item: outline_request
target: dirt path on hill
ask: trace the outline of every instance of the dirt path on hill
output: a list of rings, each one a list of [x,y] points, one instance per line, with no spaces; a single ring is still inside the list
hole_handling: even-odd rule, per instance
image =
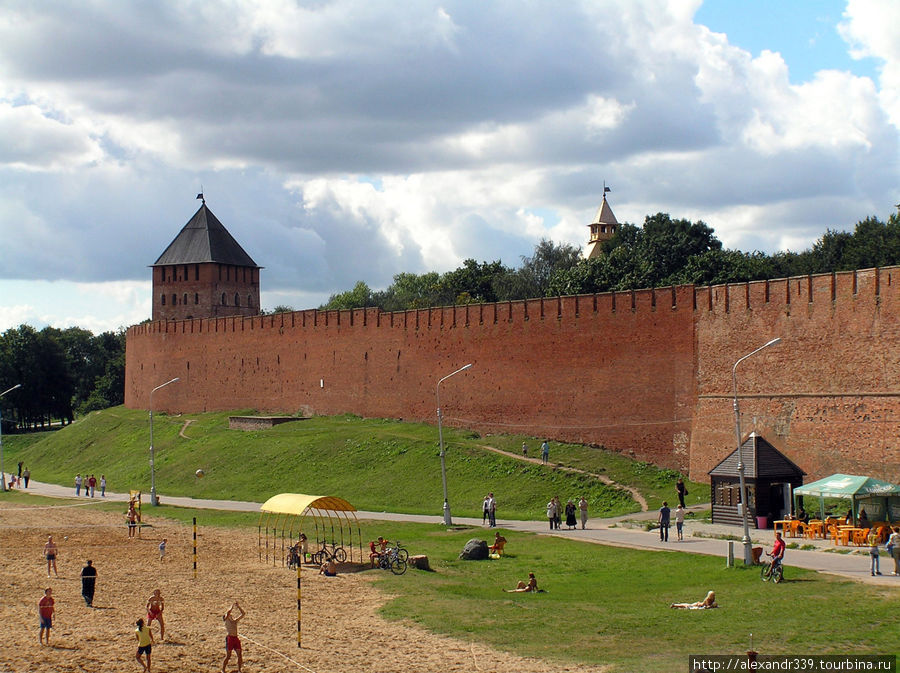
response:
[[[179,436],[186,439],[192,439],[183,433],[187,429],[189,425],[195,422],[195,419],[189,419],[184,422],[182,427],[179,432]]]
[[[248,613],[239,626],[247,673],[334,673],[352,671],[391,673],[404,670],[441,673],[554,673],[558,671],[602,672],[602,667],[569,665],[518,656],[475,643],[436,635],[412,623],[384,621],[377,611],[389,598],[371,584],[379,571],[342,574],[334,578],[321,577],[312,569],[303,571],[302,649],[297,647],[297,574],[257,560],[257,531],[203,527],[199,531],[199,575],[192,578],[191,527],[161,519],[142,531],[142,538],[129,540],[120,515],[73,505],[29,507],[5,502],[0,508],[0,586],[6,587],[0,609],[4,640],[0,653],[0,671],[29,671],[33,673],[73,673],[87,671],[136,672],[134,622],[145,615],[146,598],[159,587],[165,600],[166,640],[159,643],[159,627],[154,623],[153,673],[190,673],[219,670],[224,656],[222,614],[237,599]],[[47,586],[52,587],[56,605],[50,647],[38,645],[37,603]],[[80,569],[89,557],[99,572],[93,610],[81,598]],[[41,548],[49,533],[57,540],[59,578],[47,579]],[[159,562],[157,546],[161,538],[169,538],[165,562]],[[237,669],[234,656],[228,671]]]
[[[630,493],[634,500],[639,503],[642,512],[648,511],[648,505],[642,494],[635,488],[618,483],[607,476],[590,472],[577,468],[569,467],[554,463],[549,463],[550,466],[566,472],[583,474],[595,478],[604,484],[625,490]],[[488,445],[477,445],[481,448],[521,461],[539,465],[543,464],[542,459],[525,457],[518,454]]]

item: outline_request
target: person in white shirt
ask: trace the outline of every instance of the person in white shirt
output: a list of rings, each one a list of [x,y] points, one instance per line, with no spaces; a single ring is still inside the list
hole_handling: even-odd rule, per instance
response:
[[[894,527],[888,541],[888,545],[891,546],[891,553],[894,563],[894,568],[893,575],[900,575],[900,527]]]
[[[685,518],[686,510],[680,503],[676,508],[674,512],[674,516],[676,525],[677,533],[677,541],[683,541],[683,526]]]

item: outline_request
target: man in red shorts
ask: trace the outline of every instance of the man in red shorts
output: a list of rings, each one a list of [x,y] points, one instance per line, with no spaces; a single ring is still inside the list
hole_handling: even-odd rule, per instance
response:
[[[229,610],[223,615],[223,619],[226,630],[226,655],[221,669],[224,673],[231,656],[232,651],[237,651],[237,671],[242,671],[242,649],[241,642],[238,636],[238,621],[245,616],[245,612],[236,600]],[[236,608],[241,614],[237,616],[232,615]]]

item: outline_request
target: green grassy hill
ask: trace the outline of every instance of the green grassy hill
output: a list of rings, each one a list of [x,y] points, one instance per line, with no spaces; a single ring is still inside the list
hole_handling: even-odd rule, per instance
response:
[[[228,430],[228,416],[239,412],[170,416],[154,414],[157,490],[161,494],[260,501],[283,491],[340,496],[364,510],[440,514],[442,493],[436,428],[428,425],[350,416],[308,418],[259,431]],[[545,504],[551,495],[574,499],[584,494],[590,503],[591,516],[612,516],[641,509],[627,491],[603,484],[590,475],[568,473],[553,466],[535,465],[488,450],[485,445],[517,453],[523,441],[528,441],[533,456],[538,454],[539,440],[518,435],[480,436],[476,433],[448,428],[444,431],[451,510],[458,516],[479,516],[483,497],[490,490],[496,494],[500,518],[543,519]],[[149,490],[149,425],[146,411],[115,407],[88,415],[62,430],[34,435],[4,435],[6,469],[23,460],[37,480],[71,485],[76,473],[106,475],[110,491]],[[607,476],[617,482],[638,488],[653,509],[665,498],[673,502],[676,473],[592,447],[551,443],[551,462]],[[690,502],[708,501],[709,486],[689,483]],[[206,471],[205,479],[195,478],[197,468]]]

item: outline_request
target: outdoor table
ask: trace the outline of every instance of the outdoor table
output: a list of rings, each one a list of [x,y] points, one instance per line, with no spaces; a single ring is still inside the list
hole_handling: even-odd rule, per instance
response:
[[[826,532],[824,522],[820,520],[810,520],[808,527],[808,536],[812,539],[819,537],[825,540]]]
[[[835,544],[849,545],[849,541],[853,536],[855,531],[861,531],[862,529],[849,525],[837,526],[839,537],[835,539]]]
[[[774,532],[778,532],[779,526],[780,524],[783,536],[787,536],[788,530],[792,520],[777,520],[773,522],[773,526]]]

